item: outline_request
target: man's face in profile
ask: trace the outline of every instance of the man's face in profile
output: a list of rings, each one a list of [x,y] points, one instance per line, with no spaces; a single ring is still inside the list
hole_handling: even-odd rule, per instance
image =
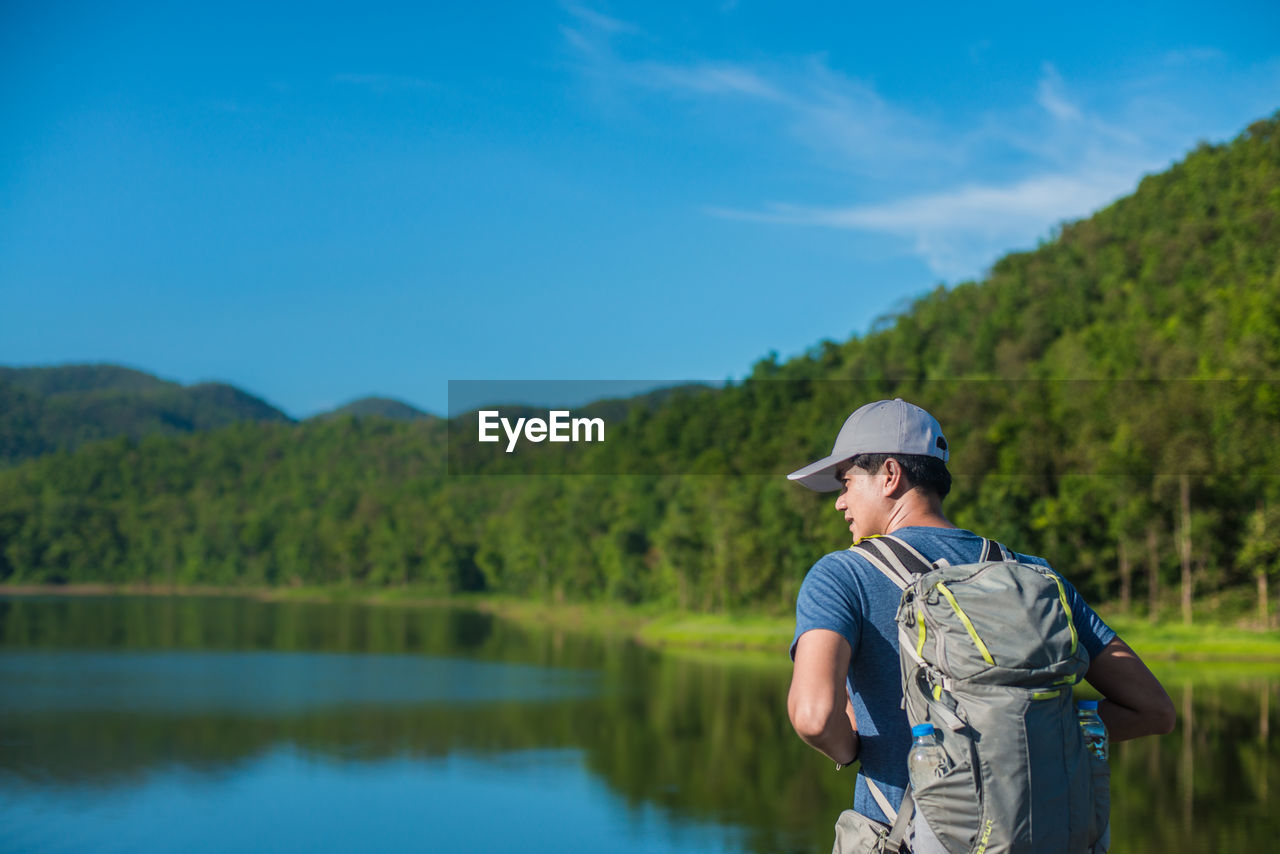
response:
[[[881,504],[878,487],[880,474],[871,474],[846,462],[837,471],[837,477],[844,485],[834,504],[836,510],[841,512],[855,541],[867,536],[882,533]]]

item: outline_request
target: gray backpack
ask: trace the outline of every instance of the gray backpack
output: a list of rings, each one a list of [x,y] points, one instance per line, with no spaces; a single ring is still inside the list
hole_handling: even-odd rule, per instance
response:
[[[897,614],[904,705],[910,724],[932,723],[946,759],[933,776],[910,787],[897,811],[869,779],[871,792],[894,826],[888,829],[849,810],[839,818],[834,854],[850,852],[946,851],[950,854],[1100,854],[1109,848],[1109,768],[1086,748],[1071,692],[1088,668],[1089,657],[1078,637],[1062,580],[1051,569],[1017,562],[1013,554],[996,542],[984,541],[982,562],[953,567],[933,564],[907,543],[890,535],[864,539],[852,547],[904,591]]]

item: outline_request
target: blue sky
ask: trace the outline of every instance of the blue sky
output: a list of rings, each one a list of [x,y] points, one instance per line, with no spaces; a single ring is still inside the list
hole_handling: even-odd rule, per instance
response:
[[[110,361],[184,382],[220,378],[303,416],[373,393],[443,412],[449,379],[721,379],[740,376],[770,351],[793,356],[825,338],[844,339],[933,286],[976,277],[1006,250],[1033,247],[1059,222],[1088,215],[1204,140],[1223,141],[1280,107],[1280,6],[1274,3],[1030,4],[769,4],[730,2],[435,4],[132,4],[5,2],[0,13],[0,364]]]

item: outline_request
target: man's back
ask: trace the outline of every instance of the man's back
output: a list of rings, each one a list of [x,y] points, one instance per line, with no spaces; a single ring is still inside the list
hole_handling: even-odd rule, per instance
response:
[[[895,617],[899,599],[898,588],[863,558],[848,551],[829,554],[817,562],[806,577],[797,602],[797,631],[791,651],[794,663],[787,698],[788,717],[800,738],[842,767],[861,758],[864,774],[875,779],[890,811],[901,800],[906,781],[907,717],[903,710]],[[853,540],[890,534],[901,538],[930,559],[957,565],[979,562],[980,537],[955,528],[941,507],[951,490],[950,447],[937,420],[923,408],[899,399],[864,403],[845,420],[828,455],[788,474],[789,479],[815,492],[837,493],[832,508],[844,518]],[[1068,598],[1079,640],[1090,657],[1085,679],[1104,696],[1097,711],[1114,742],[1172,730],[1177,715],[1167,693],[1139,657],[1098,618],[1064,579],[1062,597]],[[886,817],[859,776],[854,809],[872,819]],[[1042,560],[1018,554],[1018,559],[1047,566]],[[862,819],[861,830],[875,833]]]
[[[848,641],[852,653],[848,673],[851,700],[858,727],[862,774],[873,779],[894,807],[901,799],[907,783],[906,756],[911,740],[906,714],[902,709],[896,615],[901,593],[899,589],[857,552],[846,550],[827,554],[816,563],[806,577],[797,601],[797,624],[792,656],[801,634],[818,628],[836,632]],[[906,527],[894,530],[893,535],[910,544],[928,559],[957,565],[981,561],[983,538],[963,529],[932,527]],[[1116,636],[1088,606],[1068,582],[1064,584],[1083,646],[1094,657]],[[887,821],[860,775],[855,791],[854,809],[876,820]],[[1018,554],[1019,561],[1049,566],[1042,558]]]

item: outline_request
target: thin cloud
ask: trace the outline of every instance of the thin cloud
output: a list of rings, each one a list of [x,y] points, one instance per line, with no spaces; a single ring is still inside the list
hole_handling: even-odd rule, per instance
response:
[[[575,20],[561,27],[562,36],[581,64],[580,68],[600,103],[616,110],[630,92],[656,92],[683,98],[702,98],[714,101],[732,99],[745,107],[768,111],[762,115],[778,114],[779,124],[791,138],[816,154],[831,169],[878,174],[885,169],[887,158],[904,164],[916,158],[943,163],[956,162],[955,144],[942,140],[939,130],[882,99],[870,84],[831,69],[822,54],[784,65],[749,64],[701,59],[682,62],[631,56],[635,49],[656,50],[653,38],[632,38],[642,32],[636,25],[603,16],[579,6],[565,7]]]
[[[943,122],[883,97],[872,84],[833,69],[824,56],[746,63],[698,57],[677,61],[656,54],[662,47],[653,37],[630,38],[639,28],[568,6],[575,20],[564,36],[582,63],[582,71],[614,105],[644,108],[637,95],[658,93],[677,103],[700,100],[723,108],[718,115],[739,116],[745,121],[769,120],[787,138],[810,152],[824,169],[866,177],[851,190],[897,185],[899,195],[882,200],[853,199],[848,205],[815,205],[794,201],[732,206],[709,204],[702,211],[714,217],[762,224],[834,228],[897,237],[936,274],[953,279],[973,277],[1009,248],[1035,245],[1063,221],[1085,216],[1133,189],[1142,174],[1165,166],[1176,152],[1141,116],[1136,101],[1105,116],[1090,107],[1089,97],[1074,91],[1055,65],[1046,61],[1021,106],[978,114],[967,127]],[[1011,161],[1009,151],[1016,151],[1017,174],[992,178],[992,165]],[[1193,48],[1178,53],[1183,61],[1214,59],[1213,49]],[[971,51],[977,59],[989,46],[983,42]],[[924,186],[944,187],[936,192],[918,192]],[[972,180],[984,168],[987,180]]]
[[[614,57],[613,79],[635,89],[716,100],[733,99],[766,111],[765,115],[777,115],[780,127],[794,140],[819,155],[828,165],[841,170],[881,172],[889,161],[905,162],[927,158],[936,162],[954,162],[956,155],[954,146],[940,142],[938,132],[923,121],[883,100],[870,85],[832,70],[821,56],[809,58],[798,68],[756,68],[739,63],[719,62],[674,63],[649,60],[630,62]]]
[[[596,66],[615,66],[615,58],[612,47],[612,41],[619,37],[640,35],[641,29],[633,23],[607,15],[578,4],[566,3],[561,5],[573,20],[569,23],[560,26],[560,33],[574,50]]]
[[[1103,119],[1100,115],[1085,110],[1067,94],[1065,83],[1055,67],[1050,63],[1045,63],[1038,89],[1038,103],[1058,121],[1083,123],[1089,137],[1082,141],[1089,145],[1104,137],[1123,146],[1139,146],[1143,143],[1139,136],[1128,130]],[[1077,146],[1082,140],[1074,139],[1068,143]]]
[[[566,26],[561,26],[560,31],[565,40],[577,51],[585,55],[594,55],[598,53],[599,49],[597,42],[577,28]]]
[[[653,62],[646,62],[635,65],[635,79],[638,84],[666,90],[675,90],[704,95],[716,95],[731,94],[778,102],[786,102],[790,100],[787,95],[756,72],[739,65],[724,63],[709,63],[697,65],[683,66]]]
[[[1192,47],[1185,49],[1170,51],[1165,54],[1163,58],[1166,64],[1175,66],[1221,60],[1227,55],[1219,49],[1212,47]]]
[[[1077,176],[1045,175],[1005,186],[971,185],[940,193],[915,196],[886,203],[843,207],[818,207],[776,203],[759,212],[711,207],[706,210],[717,216],[754,221],[814,225],[912,235],[918,231],[956,228],[960,223],[981,223],[982,228],[1000,230],[1022,225],[1029,220],[1052,223],[1066,215],[1084,216],[1129,189],[1134,181],[1131,176],[1107,175],[1087,175]]]
[[[992,41],[986,39],[968,45],[967,52],[971,62],[978,63],[982,61],[992,45]]]
[[[1042,107],[1055,118],[1062,121],[1079,121],[1082,117],[1082,113],[1079,107],[1068,99],[1063,90],[1063,83],[1060,75],[1052,64],[1045,63],[1042,76],[1038,84],[1037,101]]]
[[[336,83],[366,88],[379,94],[397,90],[428,90],[437,88],[437,84],[427,79],[406,75],[379,73],[340,73],[333,76],[332,80]]]
[[[609,16],[578,4],[564,4],[565,10],[582,24],[594,30],[609,34],[634,34],[640,32],[637,26],[629,22]]]
[[[923,163],[930,166],[955,164],[960,154],[953,142],[946,139],[943,130],[927,120],[886,100],[868,83],[831,69],[823,56],[809,59],[790,84],[795,94],[788,129],[792,137],[842,169],[878,175],[898,169],[918,169]]]
[[[1043,175],[1006,185],[971,184],[939,193],[919,195],[884,203],[835,207],[818,207],[775,202],[759,210],[707,207],[704,212],[717,217],[751,222],[825,227],[886,234],[908,240],[935,274],[950,277],[972,276],[1000,252],[1016,246],[1028,246],[1061,221],[1086,216],[1131,190],[1136,180],[1133,172],[1089,173],[1074,175]]]

